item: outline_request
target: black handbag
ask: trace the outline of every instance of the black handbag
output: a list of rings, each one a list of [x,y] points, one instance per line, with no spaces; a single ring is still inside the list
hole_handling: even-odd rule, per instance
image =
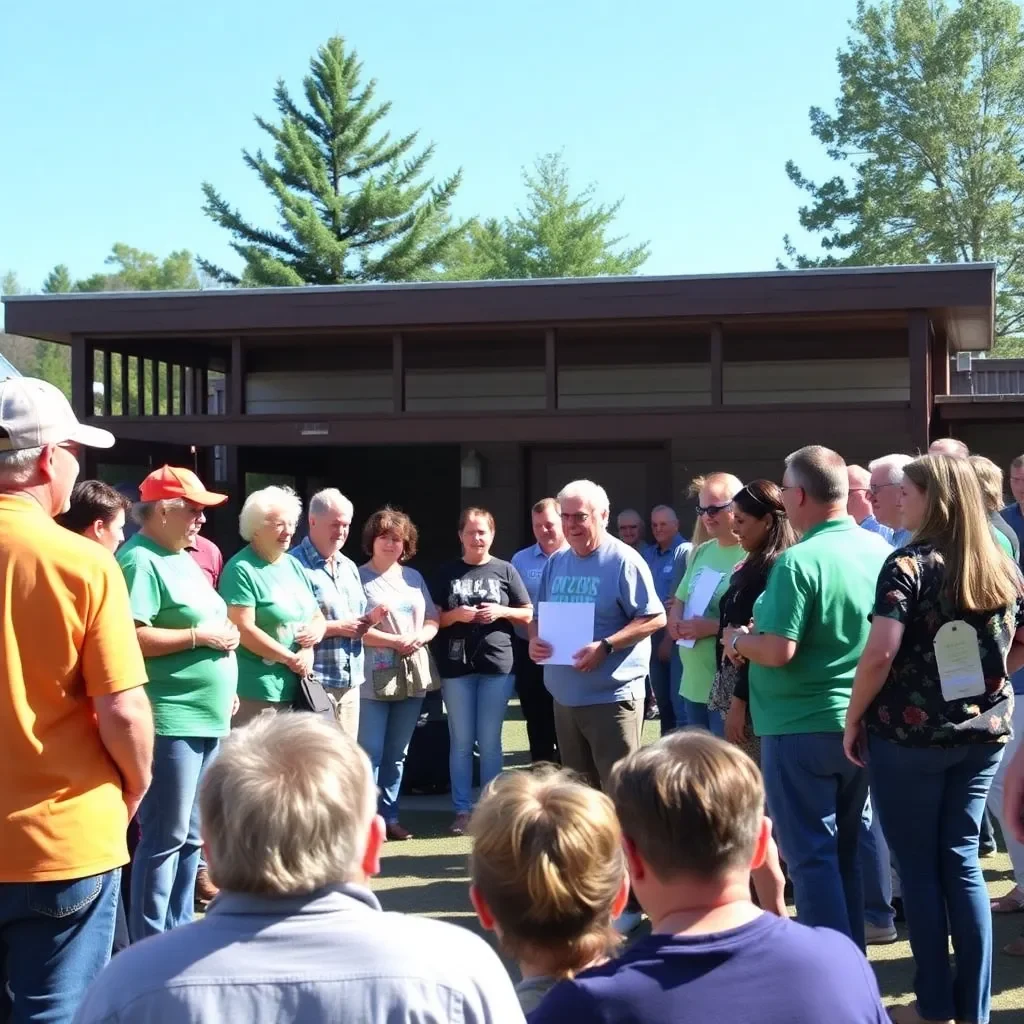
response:
[[[333,723],[336,719],[334,703],[321,682],[311,675],[300,677],[298,690],[292,704],[292,710],[306,712],[328,717]]]

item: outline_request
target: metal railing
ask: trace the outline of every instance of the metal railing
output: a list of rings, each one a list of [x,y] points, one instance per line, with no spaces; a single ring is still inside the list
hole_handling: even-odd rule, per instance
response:
[[[1024,358],[988,359],[972,359],[970,371],[957,371],[955,358],[951,360],[950,389],[952,395],[1024,395]]]

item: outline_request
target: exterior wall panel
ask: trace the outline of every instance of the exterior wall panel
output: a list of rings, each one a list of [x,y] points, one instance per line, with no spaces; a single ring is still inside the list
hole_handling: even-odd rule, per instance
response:
[[[910,370],[908,358],[863,359],[837,359],[725,362],[723,370],[723,400],[725,405],[838,401],[910,401]]]

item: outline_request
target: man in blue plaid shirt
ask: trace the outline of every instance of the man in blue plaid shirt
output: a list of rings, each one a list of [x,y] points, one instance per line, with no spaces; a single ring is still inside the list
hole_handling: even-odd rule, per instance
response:
[[[356,564],[340,552],[348,537],[354,509],[351,502],[336,489],[330,488],[316,493],[309,502],[309,534],[290,552],[303,566],[327,622],[324,638],[315,650],[313,672],[334,700],[337,720],[341,727],[353,740],[357,740],[359,711],[359,688],[364,678],[362,637],[371,624],[365,616],[366,601]]]

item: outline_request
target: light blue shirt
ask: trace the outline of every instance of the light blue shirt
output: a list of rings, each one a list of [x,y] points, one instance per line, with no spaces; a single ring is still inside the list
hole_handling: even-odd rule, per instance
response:
[[[511,557],[511,564],[519,573],[530,597],[531,602],[536,610],[537,596],[544,567],[547,563],[549,556],[545,555],[539,544],[534,544],[518,551]],[[517,635],[524,640],[528,637],[528,627],[517,623],[514,628]]]
[[[892,528],[883,525],[870,513],[859,525],[864,529],[883,537],[890,545],[892,544],[893,532]]]
[[[664,607],[657,594],[649,567],[637,551],[615,538],[607,536],[589,556],[579,557],[569,546],[548,558],[538,589],[537,601],[594,603],[595,607],[593,640],[599,640],[615,633],[635,619],[664,613]],[[584,673],[569,665],[544,665],[545,685],[556,701],[565,706],[583,706],[644,698],[652,641],[647,637],[631,648],[609,654],[595,671]]]
[[[656,542],[646,547],[643,552],[643,556],[651,571],[656,592],[663,604],[674,595],[671,586],[675,573],[681,560],[684,561],[691,546],[677,533],[672,539],[667,549],[662,551]]]
[[[210,906],[205,918],[134,944],[114,958],[90,987],[74,1018],[75,1024],[169,1024],[185,1020],[232,1024],[323,1024],[329,1022],[386,1022],[390,1024],[505,1024],[525,1021],[508,973],[490,947],[468,929],[425,917],[383,912],[369,889],[344,884],[299,897],[271,898],[223,891]]]

